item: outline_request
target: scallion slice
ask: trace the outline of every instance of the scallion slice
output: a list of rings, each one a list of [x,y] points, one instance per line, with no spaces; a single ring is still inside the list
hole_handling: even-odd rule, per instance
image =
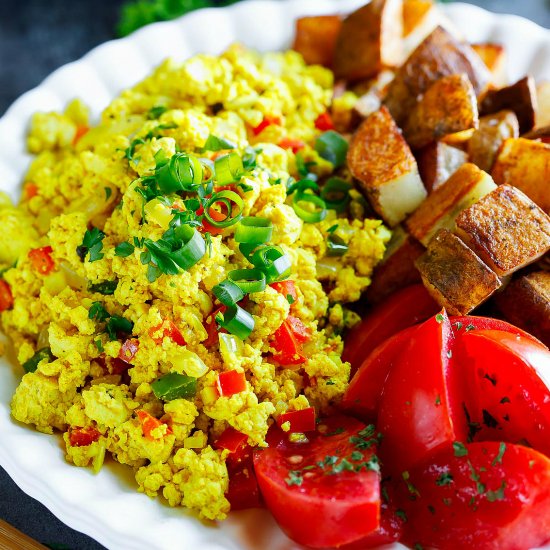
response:
[[[320,196],[325,202],[327,208],[330,209],[335,210],[340,213],[345,210],[351,199],[349,192],[352,188],[351,184],[337,177],[334,177],[327,180],[321,191]]]
[[[215,174],[218,185],[226,185],[240,180],[244,172],[244,168],[242,160],[238,154],[233,152],[219,157],[215,160]]]
[[[238,305],[229,305],[224,314],[219,313],[216,317],[217,322],[230,333],[236,336],[242,340],[246,339],[251,333],[254,328],[255,323],[252,315]]]
[[[161,377],[151,384],[153,391],[158,400],[169,401],[182,398],[190,398],[195,396],[197,389],[197,380],[196,378],[173,372]]]
[[[306,178],[292,183],[287,190],[287,196],[293,193],[296,191],[300,192],[304,192],[309,189],[315,192],[319,192],[319,185],[315,181]]]
[[[249,216],[242,218],[236,228],[234,237],[236,242],[240,243],[255,244],[262,244],[271,240],[273,229],[273,225],[271,221],[266,218]]]
[[[182,242],[182,246],[178,249],[174,250],[170,255],[174,263],[184,270],[188,270],[196,264],[206,253],[206,244],[204,239],[197,230],[197,229],[187,224],[182,224],[174,229],[175,234]]]
[[[252,264],[266,274],[266,280],[268,284],[277,281],[285,279],[290,275],[291,265],[290,258],[278,246],[265,246],[256,250],[249,259]]]
[[[204,146],[202,147],[201,152],[208,151],[218,151],[223,150],[236,149],[237,145],[233,142],[229,140],[210,134],[207,139]]]
[[[212,289],[214,294],[221,303],[227,306],[233,305],[244,298],[244,291],[233,281],[229,278],[216,285]]]
[[[348,250],[348,246],[342,238],[334,234],[330,234],[327,238],[327,256],[342,256],[346,254]]]
[[[32,373],[36,371],[39,363],[46,358],[50,363],[54,358],[54,357],[49,347],[46,347],[39,350],[28,360],[22,365],[24,370],[28,373]]]
[[[343,165],[346,159],[348,148],[348,141],[340,134],[333,130],[329,130],[318,137],[315,143],[314,147],[321,157],[329,161],[336,167]]]
[[[266,281],[266,276],[264,272],[257,268],[255,269],[239,269],[229,272],[227,277],[229,281],[238,286],[242,292],[247,293],[260,292],[265,290],[267,284]]]
[[[223,228],[228,227],[238,222],[242,217],[242,212],[244,205],[242,198],[238,194],[233,191],[228,190],[224,190],[214,194],[204,205],[204,216],[211,225],[218,228]],[[222,205],[226,211],[226,217],[222,220],[215,220],[210,213],[210,209],[218,203]],[[238,213],[234,215],[234,204],[238,209]]]
[[[157,168],[155,175],[160,190],[165,194],[174,193],[180,191],[194,191],[202,183],[203,175],[203,168],[201,163],[197,157],[183,153],[176,153],[164,164]]]
[[[318,196],[310,193],[297,192],[293,199],[292,205],[295,212],[301,219],[308,223],[316,223],[321,221],[327,216],[327,209],[324,200]]]

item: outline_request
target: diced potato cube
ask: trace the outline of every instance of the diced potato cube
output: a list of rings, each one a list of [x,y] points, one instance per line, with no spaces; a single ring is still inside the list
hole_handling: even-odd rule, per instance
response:
[[[492,76],[492,83],[495,87],[500,88],[506,86],[508,83],[507,66],[507,57],[505,48],[500,44],[490,43],[472,44],[473,50],[477,53],[489,70]]]
[[[539,142],[520,138],[515,139],[507,139],[502,146],[494,165],[492,175],[497,184],[509,183],[520,189],[546,212],[550,212],[550,145]]]
[[[468,159],[468,155],[460,149],[439,141],[429,145],[417,153],[417,160],[421,178],[429,193],[431,193],[449,179]]]
[[[404,224],[412,236],[426,246],[439,229],[444,228],[453,230],[456,218],[461,211],[470,206],[482,197],[494,190],[496,186],[491,177],[471,163],[467,163],[462,166],[441,186],[432,193],[409,218]]]
[[[442,15],[439,9],[437,9],[433,0],[404,0],[403,9],[403,25],[404,47],[406,56],[410,55],[414,50],[442,21]]]
[[[550,217],[546,214],[520,190],[510,185],[502,185],[460,214],[456,221],[457,233],[499,276],[505,276],[538,259],[550,249]]]
[[[327,15],[325,16],[312,16],[299,18],[296,22],[296,28],[293,49],[301,54],[307,64],[319,64],[328,67],[332,67],[335,46],[337,38],[341,28],[342,20],[340,16],[336,15]]]
[[[415,158],[397,126],[386,108],[383,107],[364,120],[351,140],[347,157],[348,163],[353,176],[359,180],[360,188],[369,200],[374,210],[391,226],[397,225],[423,201],[427,194],[419,175]]]
[[[536,89],[537,97],[537,102],[536,125],[538,127],[550,126],[550,82],[543,82],[538,85]]]
[[[502,285],[498,277],[486,264],[455,235],[445,229],[441,229],[430,242],[426,252],[415,262],[425,286],[434,299],[453,315],[466,315],[486,300]]]

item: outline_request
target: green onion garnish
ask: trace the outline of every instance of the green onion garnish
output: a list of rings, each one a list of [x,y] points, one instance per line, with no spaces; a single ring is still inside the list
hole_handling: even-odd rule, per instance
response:
[[[264,272],[257,268],[255,269],[239,269],[229,272],[227,277],[229,281],[238,286],[243,293],[247,293],[260,292],[265,290],[267,284],[266,281],[266,276]]]
[[[232,149],[236,149],[237,145],[229,140],[222,138],[216,136],[212,134],[210,134],[207,139],[204,146],[202,147],[201,152],[210,151],[216,151]]]
[[[54,357],[49,347],[46,347],[39,350],[28,360],[22,365],[24,370],[28,373],[32,373],[36,371],[39,363],[46,358],[50,363],[54,358]]]
[[[181,239],[182,245],[179,249],[174,250],[171,255],[172,259],[181,269],[188,270],[196,264],[206,253],[206,246],[204,238],[200,234],[197,229],[187,224],[183,224],[175,228],[174,232],[177,238]]]
[[[273,229],[273,223],[267,218],[249,216],[242,218],[236,228],[234,237],[236,242],[240,243],[255,244],[262,244],[271,240]]]
[[[316,223],[321,221],[327,216],[327,211],[325,203],[323,199],[310,193],[297,192],[293,199],[292,205],[295,212],[301,219],[308,223]],[[305,206],[307,203],[308,207]]]
[[[214,194],[204,205],[204,216],[211,225],[218,228],[223,228],[228,227],[238,222],[242,217],[242,212],[244,205],[242,198],[234,191],[224,190]],[[219,203],[222,205],[227,213],[226,217],[220,221],[213,219],[210,213],[210,208]],[[233,205],[238,206],[238,213],[233,216]]]
[[[212,290],[214,294],[221,303],[227,306],[233,305],[244,298],[244,291],[234,282],[230,280],[225,280],[218,284],[214,286]]]
[[[287,278],[290,274],[291,264],[290,258],[278,246],[265,246],[256,250],[249,259],[252,264],[266,274],[266,280],[268,284]]]
[[[329,130],[318,137],[315,143],[314,147],[321,157],[329,161],[336,167],[343,165],[346,159],[348,148],[348,142],[343,136],[333,130]]]
[[[215,161],[215,174],[218,185],[226,185],[239,181],[244,172],[244,166],[241,157],[236,153],[231,153],[218,157]]]
[[[327,238],[327,256],[342,256],[346,254],[348,250],[348,246],[342,238],[334,234],[330,234]]]
[[[216,316],[216,320],[220,326],[224,328],[229,332],[242,340],[246,339],[251,333],[254,328],[255,323],[251,314],[237,305],[230,305],[222,316],[221,312]]]
[[[155,175],[160,190],[165,194],[174,193],[180,191],[194,191],[202,183],[203,175],[203,168],[201,163],[197,157],[183,153],[175,153],[168,161],[157,168]]]
[[[197,379],[193,377],[188,376],[177,373],[170,373],[163,376],[151,384],[154,393],[157,398],[164,401],[169,401],[181,398],[190,398],[195,396],[197,389]]]
[[[335,210],[340,213],[345,210],[351,199],[349,192],[352,188],[351,184],[337,177],[334,177],[327,180],[320,193],[321,198],[325,201],[326,207],[329,209]]]
[[[293,193],[296,191],[300,192],[304,192],[308,189],[312,190],[315,192],[319,192],[319,185],[315,181],[306,178],[292,183],[289,186],[287,190],[287,196]]]

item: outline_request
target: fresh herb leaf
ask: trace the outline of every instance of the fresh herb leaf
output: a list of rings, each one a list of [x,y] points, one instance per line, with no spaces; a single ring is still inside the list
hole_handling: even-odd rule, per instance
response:
[[[294,471],[289,471],[289,475],[285,480],[288,486],[292,486],[294,485],[298,486],[302,485],[303,481],[303,477],[300,471],[296,471],[292,470]]]
[[[439,313],[435,316],[436,321],[441,324],[444,320],[444,318],[443,314]]]
[[[468,455],[468,450],[464,444],[458,441],[453,443],[454,455],[456,457],[463,457]]]
[[[405,511],[401,509],[397,509],[395,512],[397,516],[405,522],[409,521],[408,520],[407,516]]]
[[[104,352],[104,349],[102,341],[99,339],[98,339],[94,341],[94,343],[99,352],[102,353]]]
[[[222,150],[232,150],[237,148],[237,144],[229,140],[210,134],[207,139],[204,146],[202,147],[201,152],[211,151],[214,152]]]
[[[106,235],[102,231],[95,227],[90,230],[86,230],[84,235],[82,244],[76,248],[76,252],[82,262],[84,262],[87,255],[89,254],[89,261],[92,262],[102,259],[104,255],[101,251],[103,247],[102,241]]]
[[[506,450],[506,443],[502,442],[501,442],[499,446],[499,451],[497,455],[491,464],[494,467],[497,463],[502,464],[502,460],[505,452]]]
[[[131,244],[127,242],[123,242],[115,246],[115,255],[119,257],[127,257],[134,253],[134,249],[135,247]]]
[[[147,118],[150,120],[157,119],[169,109],[166,106],[162,105],[152,107],[147,114]]]
[[[118,284],[118,279],[113,281],[104,281],[100,283],[93,284],[89,284],[88,289],[91,292],[95,292],[99,293],[103,295],[113,295],[116,289]]]
[[[109,187],[104,187],[105,195],[105,199],[107,202],[110,198],[112,194],[112,189]]]
[[[507,481],[503,480],[499,489],[495,491],[489,490],[486,495],[489,502],[493,502],[503,500],[505,499],[505,496],[504,491],[506,487],[506,482]]]
[[[94,301],[89,309],[88,318],[94,320],[98,322],[103,322],[107,320],[110,316],[100,301]]]
[[[106,332],[108,333],[110,340],[116,340],[119,333],[130,335],[133,329],[133,323],[123,317],[114,315],[110,317],[107,321],[106,326]]]
[[[443,473],[437,478],[436,483],[439,486],[444,486],[448,485],[453,482],[453,478],[452,474],[451,474],[447,472]]]

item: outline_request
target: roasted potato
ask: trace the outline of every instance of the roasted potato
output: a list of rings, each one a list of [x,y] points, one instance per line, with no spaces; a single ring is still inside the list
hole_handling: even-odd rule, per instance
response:
[[[520,189],[546,212],[550,212],[550,145],[543,143],[522,138],[512,139],[506,140],[502,146],[494,165],[492,175],[497,184],[509,183]]]
[[[414,149],[419,149],[450,134],[454,134],[476,129],[478,125],[478,110],[476,96],[471,83],[465,73],[443,77],[429,87],[422,98],[413,109],[404,126],[403,131],[409,145]]]
[[[375,211],[392,227],[398,224],[422,202],[427,194],[419,175],[416,161],[409,147],[387,109],[383,107],[363,121],[351,140],[347,156],[348,165],[353,176],[359,180],[359,187],[368,199]]]
[[[537,103],[536,126],[539,127],[550,126],[550,82],[543,82],[538,85],[536,89],[537,97]]]
[[[393,67],[398,65],[403,61],[402,24],[402,0],[372,0],[371,2],[352,13],[344,20],[336,44],[334,59],[334,71],[337,78],[342,78],[349,81],[355,81],[371,77],[385,67]]]
[[[383,259],[377,266],[372,276],[372,281],[367,290],[365,296],[368,301],[373,304],[379,302],[397,290],[421,281],[420,275],[414,264],[416,260],[425,252],[424,247],[412,237],[406,233],[402,226],[397,226],[394,230]]]
[[[425,246],[427,246],[435,233],[442,228],[453,229],[457,215],[463,210],[473,204],[482,197],[494,190],[496,186],[489,175],[470,163],[466,163],[459,168],[444,184],[431,193],[428,197],[410,217],[406,220],[405,225],[410,234]]]
[[[446,229],[441,229],[434,237],[429,244],[426,252],[416,260],[416,266],[420,273],[425,287],[435,300],[444,307],[452,315],[465,315],[489,298],[502,284],[497,275],[469,248],[455,235]]]
[[[503,45],[492,43],[484,43],[480,44],[473,44],[472,46],[473,50],[477,53],[489,70],[492,76],[492,84],[497,88],[501,88],[508,85],[507,66],[507,60],[506,51]]]
[[[550,217],[522,192],[513,186],[504,184],[499,186],[493,191],[459,214],[456,220],[456,233],[465,242],[500,276],[506,276],[535,261],[550,250]]]
[[[531,333],[548,346],[550,346],[550,272],[540,271],[522,276],[512,282],[501,292],[495,295],[494,301],[500,311],[509,322]]]
[[[537,99],[534,79],[528,76],[510,86],[496,90],[489,91],[482,100],[480,107],[481,116],[492,114],[505,109],[515,111],[519,124],[520,133],[525,133],[531,130],[535,125],[535,115],[537,108]]]
[[[316,16],[304,17],[297,19],[296,24],[295,38],[292,48],[303,56],[307,64],[319,64],[328,67],[332,67],[336,41],[342,25],[342,20],[340,16],[336,15],[328,15],[324,16]]]
[[[491,80],[491,76],[488,70],[479,57],[468,44],[459,41],[442,27],[437,27],[416,49],[398,71],[389,88],[385,103],[399,126],[403,124],[419,98],[435,82],[443,77],[463,73],[467,75],[477,96],[486,90]]]
[[[468,161],[468,155],[462,150],[439,141],[431,144],[417,152],[416,156],[420,174],[423,182],[428,192],[431,193],[449,179],[452,174],[459,168]]]
[[[354,107],[355,112],[363,119],[379,109],[386,94],[388,87],[395,75],[393,71],[386,69],[378,73],[376,77],[370,80],[367,87],[363,89],[361,94]]]
[[[505,110],[497,113],[481,117],[479,123],[479,127],[473,134],[468,143],[467,149],[470,161],[475,164],[484,171],[490,172],[494,164],[498,152],[504,141],[509,138],[517,138],[519,134],[519,125],[517,117],[513,111]]]
[[[403,27],[404,49],[407,56],[440,24],[442,17],[433,0],[404,0],[403,7]]]

